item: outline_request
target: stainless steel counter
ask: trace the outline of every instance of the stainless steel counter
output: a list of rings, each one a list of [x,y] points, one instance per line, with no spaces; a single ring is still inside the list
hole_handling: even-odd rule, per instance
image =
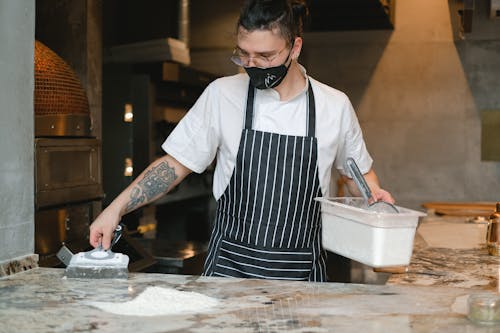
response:
[[[290,282],[259,280],[250,280],[142,273],[130,274],[129,280],[90,280],[68,279],[63,277],[64,269],[38,268],[0,279],[0,332],[205,332],[385,332],[498,332],[498,328],[477,326],[466,318],[466,300],[471,290],[462,288],[409,286],[405,285],[370,285],[326,283]],[[178,315],[148,317],[124,316],[103,312],[89,305],[89,301],[102,301],[125,302],[133,299],[148,286],[157,286],[201,293],[219,299],[219,305],[210,312]]]

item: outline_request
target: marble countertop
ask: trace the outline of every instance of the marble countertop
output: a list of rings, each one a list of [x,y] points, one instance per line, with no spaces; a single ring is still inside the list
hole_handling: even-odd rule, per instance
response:
[[[36,268],[0,279],[0,333],[7,332],[213,332],[357,332],[436,332],[449,333],[500,332],[500,327],[476,325],[467,319],[467,299],[470,294],[486,292],[499,295],[500,258],[489,256],[484,243],[486,223],[470,223],[463,218],[443,218],[430,215],[420,223],[414,244],[414,251],[407,273],[393,274],[385,285],[295,282],[189,276],[165,274],[131,273],[127,280],[104,279],[100,280],[66,279],[62,268]],[[196,292],[218,299],[218,305],[208,312],[188,313],[147,317],[117,315],[102,311],[92,306],[89,302],[130,302],[149,286]]]
[[[292,282],[188,276],[162,274],[132,273],[127,280],[108,279],[99,280],[65,279],[63,269],[51,268],[37,268],[0,279],[0,332],[219,332],[376,332],[468,332],[499,332],[498,327],[476,325],[466,318],[466,300],[472,290],[464,288],[404,285],[372,285],[329,283]],[[149,286],[172,288],[182,291],[194,291],[217,299],[220,303],[209,312],[148,317],[128,316],[117,315],[101,311],[88,304],[92,301],[104,301],[123,302],[131,300]]]
[[[490,256],[485,245],[487,222],[478,223],[469,218],[453,216],[441,217],[430,214],[427,218],[423,219],[418,228],[414,243],[414,249],[407,273],[399,274],[392,274],[386,284],[405,285],[436,286],[444,286],[477,289],[500,292],[499,278],[500,274],[500,257]]]

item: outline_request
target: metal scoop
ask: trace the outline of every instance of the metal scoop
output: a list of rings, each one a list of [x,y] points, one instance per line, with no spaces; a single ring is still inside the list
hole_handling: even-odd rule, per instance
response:
[[[376,201],[373,197],[372,193],[363,175],[360,171],[354,159],[349,157],[345,163],[346,169],[350,172],[351,176],[356,184],[362,195],[366,201],[368,206],[368,210],[373,211],[380,213],[399,213],[399,210],[392,204],[388,202],[384,201]]]
[[[101,260],[106,260],[114,257],[115,253],[111,251],[112,247],[116,244],[121,237],[123,228],[122,229],[122,225],[119,224],[116,228],[114,232],[114,235],[110,245],[109,249],[104,249],[101,244],[96,248],[90,251],[86,252],[85,252],[84,256],[88,259]]]
[[[114,232],[114,236],[109,249],[105,250],[100,246],[88,252],[80,252],[74,255],[64,244],[56,256],[66,265],[65,276],[68,278],[128,278],[128,268],[129,258],[126,254],[112,252],[111,247],[117,243],[122,233],[122,227],[120,224]]]

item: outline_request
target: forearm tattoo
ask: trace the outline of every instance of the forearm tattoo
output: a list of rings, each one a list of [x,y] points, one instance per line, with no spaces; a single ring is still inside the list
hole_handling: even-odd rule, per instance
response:
[[[130,200],[126,208],[127,213],[135,209],[140,205],[148,202],[157,195],[165,193],[170,186],[177,178],[174,168],[169,166],[167,162],[161,162],[161,163],[153,167],[145,173],[143,179],[139,181],[137,185],[133,188],[130,196]]]

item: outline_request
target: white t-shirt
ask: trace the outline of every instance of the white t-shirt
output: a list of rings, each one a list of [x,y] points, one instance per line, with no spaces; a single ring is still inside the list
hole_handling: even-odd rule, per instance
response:
[[[201,173],[217,158],[214,174],[213,191],[214,196],[217,200],[224,192],[233,173],[244,123],[249,78],[247,74],[236,75],[220,78],[212,82],[205,90],[194,105],[176,127],[162,145],[163,150],[172,156],[185,166],[194,172]],[[345,175],[343,164],[346,158],[351,157],[355,159],[361,171],[365,173],[371,169],[372,159],[367,150],[355,112],[347,96],[343,93],[309,77],[314,92],[316,111],[316,136],[318,144],[318,174],[323,196],[329,196],[332,166]],[[253,129],[287,135],[305,136],[307,131],[307,84],[300,94],[288,101],[281,101],[278,92],[272,89],[255,90]],[[306,69],[301,68],[304,74]]]

